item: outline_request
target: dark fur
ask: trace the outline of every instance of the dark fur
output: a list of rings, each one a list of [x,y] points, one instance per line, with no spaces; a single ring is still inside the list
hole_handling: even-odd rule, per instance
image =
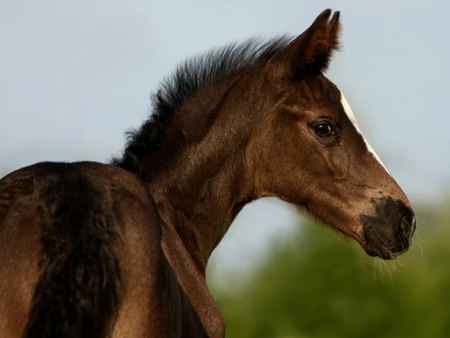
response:
[[[75,173],[64,173],[50,178],[36,187],[35,195],[38,199],[38,210],[41,217],[41,226],[43,249],[43,256],[40,266],[41,272],[34,295],[28,322],[22,338],[43,337],[88,337],[93,338],[107,336],[117,310],[119,299],[120,269],[113,248],[117,241],[117,233],[115,228],[111,197],[103,186]]]
[[[261,41],[257,39],[251,39],[240,44],[236,43],[187,60],[177,68],[175,72],[162,83],[159,90],[152,97],[153,108],[151,117],[138,129],[127,133],[127,142],[123,156],[112,159],[111,163],[136,174],[140,174],[142,169],[137,159],[140,155],[148,153],[158,147],[166,120],[181,106],[203,88],[209,86],[231,72],[241,70],[257,64],[266,62],[276,53],[288,44],[291,38],[283,36],[266,41]]]

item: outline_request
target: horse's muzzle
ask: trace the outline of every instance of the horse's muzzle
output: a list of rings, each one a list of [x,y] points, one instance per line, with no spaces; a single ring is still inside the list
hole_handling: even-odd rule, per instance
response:
[[[371,216],[364,214],[360,214],[360,220],[363,226],[364,238],[363,249],[371,256],[377,256],[383,259],[389,260],[394,259],[399,255],[407,251],[411,245],[416,226],[414,212],[409,208],[400,200],[395,200],[390,197],[375,200],[375,215]]]

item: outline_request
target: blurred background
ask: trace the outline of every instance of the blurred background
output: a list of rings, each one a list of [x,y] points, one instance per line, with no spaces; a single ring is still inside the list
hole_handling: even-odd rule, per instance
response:
[[[335,56],[326,75],[341,89],[350,103],[366,137],[410,199],[416,210],[419,227],[413,248],[395,265],[387,267],[370,260],[355,243],[305,219],[291,206],[274,199],[263,199],[245,207],[213,255],[208,273],[211,288],[227,320],[227,337],[450,337],[450,150],[448,100],[450,84],[450,26],[449,21],[450,1],[321,1],[280,0],[226,1],[114,1],[21,0],[0,2],[0,177],[15,169],[41,161],[68,161],[89,160],[105,162],[124,148],[124,131],[138,127],[150,112],[149,94],[157,89],[158,83],[186,58],[229,43],[257,36],[270,38],[282,34],[297,35],[303,32],[325,8],[340,10],[343,27],[342,48]]]

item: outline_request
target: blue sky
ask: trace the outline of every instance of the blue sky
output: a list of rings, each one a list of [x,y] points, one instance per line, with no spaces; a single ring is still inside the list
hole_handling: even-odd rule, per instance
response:
[[[295,35],[302,33],[325,7],[340,10],[343,27],[342,50],[335,55],[327,75],[345,94],[367,139],[410,198],[415,203],[434,201],[449,194],[450,143],[448,101],[450,82],[450,66],[448,60],[450,54],[449,23],[450,1],[292,1],[288,0],[266,1],[61,1],[51,0],[33,1],[0,1],[0,172],[4,173],[43,160],[62,161],[93,160],[102,162],[119,153],[124,143],[123,132],[133,127],[138,127],[149,111],[149,94],[157,89],[158,83],[186,58],[233,41],[259,36],[271,37],[285,33]],[[240,237],[257,232],[247,246],[251,257],[268,238],[291,226],[296,217],[289,206],[271,201],[261,201],[247,208],[238,220]]]

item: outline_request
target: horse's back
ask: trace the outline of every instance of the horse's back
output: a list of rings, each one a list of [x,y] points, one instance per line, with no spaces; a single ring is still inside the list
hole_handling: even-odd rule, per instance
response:
[[[3,178],[0,182],[0,329],[3,337],[20,337],[25,329],[26,337],[80,336],[101,337],[110,332],[114,337],[145,336],[154,331],[156,335],[160,329],[152,320],[157,312],[166,317],[159,290],[166,271],[160,245],[161,233],[158,215],[148,190],[130,173],[112,166],[91,162],[67,163],[42,163],[21,169]],[[163,323],[165,318],[159,318]]]

